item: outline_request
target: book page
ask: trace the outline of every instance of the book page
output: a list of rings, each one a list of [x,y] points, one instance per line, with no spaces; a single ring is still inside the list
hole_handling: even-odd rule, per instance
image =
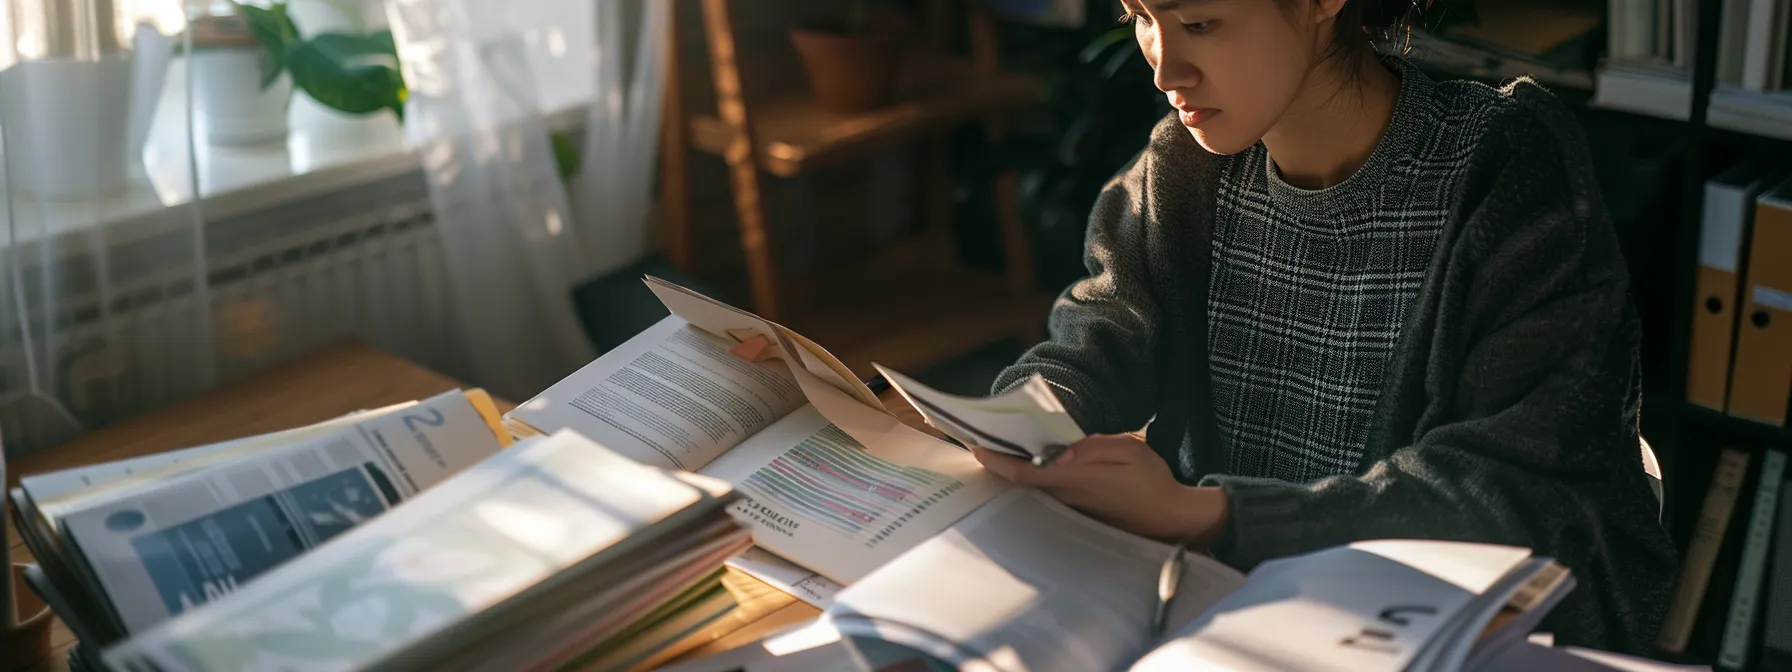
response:
[[[435,651],[478,638],[481,620],[487,627],[513,618],[528,601],[606,565],[598,558],[620,561],[654,541],[653,530],[675,528],[714,516],[721,503],[712,488],[634,462],[570,431],[519,442],[393,511],[348,532],[300,562],[289,563],[232,594],[106,650],[103,657],[113,669],[211,670],[280,669],[294,672],[357,669],[441,669],[441,662],[417,664]],[[410,656],[410,667],[391,662],[394,656]]]
[[[916,431],[887,433],[878,445],[864,446],[821,414],[814,405],[805,405],[710,464],[698,473],[729,481],[745,497],[730,510],[753,530],[756,544],[836,582],[849,584],[943,529],[998,494],[1008,484],[985,471],[970,454]]]
[[[784,360],[801,365],[791,367],[808,373],[813,377],[804,379],[805,392],[813,398],[815,394],[808,381],[826,384],[866,407],[883,413],[883,407],[875,394],[835,357],[817,344],[789,329],[753,314],[656,277],[648,276],[644,280],[649,288],[673,314],[704,330],[719,336],[732,334],[744,338],[756,332],[775,340]],[[833,416],[824,408],[824,415]]]
[[[1134,672],[1154,672],[1210,667],[1241,671],[1298,669],[1315,671],[1364,672],[1405,670],[1461,613],[1531,557],[1529,549],[1483,544],[1431,541],[1373,540],[1265,562],[1253,570],[1247,583],[1130,668]]]
[[[467,397],[457,390],[425,401],[396,414],[375,416],[333,433],[166,481],[153,488],[68,514],[60,522],[76,561],[99,587],[127,632],[136,632],[235,590],[265,572],[394,507],[461,470],[499,451],[503,444]]]
[[[827,615],[843,632],[905,645],[972,670],[1002,670],[1008,672],[1074,672],[1121,669],[1153,644],[1150,629],[1157,603],[1158,576],[1174,548],[1098,523],[1036,490],[1015,488],[904,556],[842,592]],[[1242,575],[1212,559],[1190,554],[1170,616],[1170,628],[1191,620],[1242,583]]]
[[[372,416],[390,413],[414,405],[415,400],[380,408],[353,413],[311,425],[205,445],[28,476],[20,479],[20,486],[50,519],[81,504],[87,499],[160,478],[168,478],[230,460],[242,455],[322,435]]]
[[[768,353],[786,364],[786,369],[810,403],[836,426],[863,445],[876,445],[886,441],[886,434],[911,432],[888,410],[880,399],[841,362],[818,344],[790,329],[666,281],[649,276],[645,282],[671,313],[708,333],[737,342],[757,335],[766,337],[771,343]]]
[[[1085,434],[1070,416],[1042,377],[1034,375],[1022,385],[1003,394],[991,397],[968,397],[943,393],[879,365],[879,370],[914,408],[933,426],[963,443],[1027,459],[1043,457],[1084,438]]]
[[[804,403],[804,395],[782,361],[750,362],[731,353],[733,343],[689,324],[677,316],[670,316],[573,373],[507,415],[544,434],[570,428],[636,461],[668,469],[696,471],[748,437],[754,435]]]
[[[99,594],[99,589],[69,562],[55,530],[35,507],[22,488],[14,488],[6,494],[13,507],[12,513],[23,541],[35,560],[37,572],[44,583],[55,589],[56,595],[40,591],[46,600],[60,600],[52,603],[59,618],[65,622],[81,641],[106,642],[121,636],[110,614],[95,596]]]
[[[1576,585],[1577,581],[1567,568],[1550,559],[1538,557],[1528,561],[1525,569],[1515,572],[1510,585],[1489,592],[1502,595],[1496,599],[1483,598],[1480,602],[1482,613],[1473,617],[1462,633],[1453,639],[1452,646],[1466,650],[1466,654],[1450,650],[1447,664],[1463,669],[1476,669],[1495,652],[1536,632],[1542,620]]]
[[[67,605],[81,609],[77,612],[59,610],[66,620],[89,633],[82,641],[104,642],[122,636],[111,612],[101,603],[102,589],[66,555],[57,529],[63,515],[154,488],[156,484],[215,465],[332,432],[349,425],[416,405],[414,400],[369,410],[358,411],[310,425],[167,452],[31,475],[21,479],[19,486],[8,493],[15,506],[14,517],[41,570],[67,592]],[[465,391],[481,409],[490,405],[488,395],[478,389]],[[493,407],[491,420],[498,419]]]
[[[755,546],[728,560],[726,564],[784,592],[820,609],[824,609],[831,605],[834,597],[844,586],[813,571],[802,567]]]

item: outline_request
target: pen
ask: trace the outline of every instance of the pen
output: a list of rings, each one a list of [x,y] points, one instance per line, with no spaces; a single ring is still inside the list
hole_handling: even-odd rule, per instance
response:
[[[1033,466],[1042,468],[1048,466],[1064,453],[1068,450],[1068,446],[1063,444],[1051,444],[1046,446],[1041,454],[1031,459]]]
[[[1169,610],[1179,589],[1184,571],[1189,543],[1186,539],[1174,547],[1171,557],[1166,560],[1161,569],[1158,585],[1158,599],[1151,629],[1151,637],[1154,641],[1162,638],[1166,629]]]

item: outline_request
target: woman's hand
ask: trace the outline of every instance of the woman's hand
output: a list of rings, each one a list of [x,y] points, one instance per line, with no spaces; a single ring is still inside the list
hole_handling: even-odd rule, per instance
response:
[[[1041,469],[1025,460],[973,446],[972,453],[989,470],[1016,484],[1033,486],[1084,513],[1121,529],[1156,539],[1172,541],[1194,538],[1199,545],[1211,545],[1226,521],[1226,497],[1219,488],[1186,486],[1175,479],[1164,460],[1143,441],[1131,435],[1098,435],[1077,442],[1051,464]]]

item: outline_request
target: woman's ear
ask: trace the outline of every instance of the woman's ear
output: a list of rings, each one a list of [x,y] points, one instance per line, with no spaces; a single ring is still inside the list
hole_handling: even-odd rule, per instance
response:
[[[1349,0],[1311,0],[1315,13],[1313,20],[1317,25],[1335,19]],[[1355,0],[1359,2],[1364,0]]]

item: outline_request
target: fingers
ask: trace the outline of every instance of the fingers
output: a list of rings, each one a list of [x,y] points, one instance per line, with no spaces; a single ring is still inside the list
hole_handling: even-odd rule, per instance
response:
[[[969,447],[974,457],[990,471],[1007,480],[1020,484],[1032,484],[1031,478],[1036,475],[1032,472],[1038,471],[1031,463],[1023,459],[991,451],[979,446],[973,445]]]
[[[1086,480],[1094,471],[1086,467],[1107,468],[1112,465],[1073,464],[1065,462],[1063,458],[1043,468],[1036,466],[1029,460],[991,451],[977,446],[971,446],[972,453],[988,470],[1015,484],[1046,488],[1074,486]]]
[[[1149,446],[1133,436],[1121,434],[1119,435],[1092,435],[1071,445],[1070,451],[1060,458],[1060,463],[1081,465],[1100,464],[1121,464],[1135,462],[1140,458],[1141,451],[1149,452]],[[1065,460],[1074,456],[1074,462]]]

